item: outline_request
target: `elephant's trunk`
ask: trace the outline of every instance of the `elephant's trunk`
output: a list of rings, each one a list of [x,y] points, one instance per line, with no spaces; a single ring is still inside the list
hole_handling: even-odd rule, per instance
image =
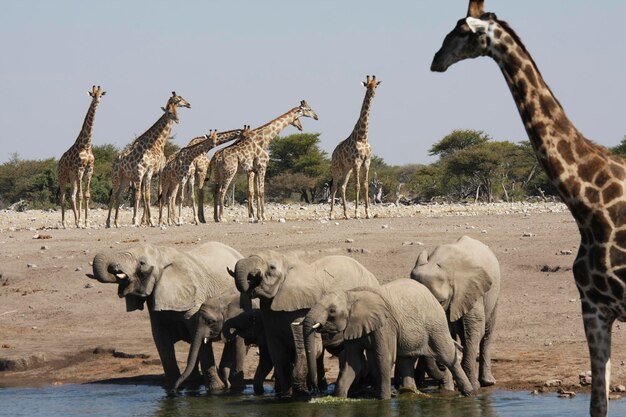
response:
[[[239,333],[240,329],[242,329],[244,325],[247,320],[247,313],[243,312],[238,315],[228,319],[224,321],[222,328],[222,335],[225,341],[229,342],[233,340]]]
[[[427,250],[423,250],[419,255],[417,259],[416,263],[412,271],[411,272],[411,279],[418,281],[419,281],[419,275],[418,268],[427,264],[428,262],[428,252]]]
[[[204,341],[203,333],[199,325],[195,333],[189,352],[186,367],[184,371],[180,376],[171,390],[175,392],[179,387],[191,374],[196,367],[198,362],[199,353],[201,348]]]
[[[95,255],[93,262],[93,275],[87,275],[91,278],[103,283],[114,283],[118,282],[118,277],[114,274],[109,271],[109,267],[114,263],[107,254],[99,253]]]
[[[309,312],[302,323],[303,329],[304,346],[307,362],[308,369],[307,380],[309,385],[314,389],[318,388],[317,362],[316,330],[323,326],[326,322],[327,318],[327,314],[326,309],[319,305],[315,305]]]
[[[262,271],[261,273],[262,261],[260,257],[252,256],[247,258],[241,259],[236,263],[234,273],[235,283],[237,288],[241,293],[245,293],[257,286],[260,282]]]

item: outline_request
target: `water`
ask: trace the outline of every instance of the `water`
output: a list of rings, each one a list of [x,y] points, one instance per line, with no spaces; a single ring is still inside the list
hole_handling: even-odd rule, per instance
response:
[[[571,399],[560,399],[553,393],[534,396],[526,392],[496,391],[471,398],[433,396],[429,398],[413,396],[402,396],[388,401],[368,400],[343,400],[326,397],[317,398],[310,402],[278,400],[269,394],[262,397],[251,395],[251,389],[238,396],[220,396],[188,393],[169,399],[160,387],[141,385],[85,384],[53,386],[38,388],[0,388],[0,415],[16,417],[27,416],[65,417],[92,416],[209,417],[383,417],[425,416],[452,417],[588,417],[589,395],[578,395]],[[626,415],[626,399],[610,402],[610,416]]]

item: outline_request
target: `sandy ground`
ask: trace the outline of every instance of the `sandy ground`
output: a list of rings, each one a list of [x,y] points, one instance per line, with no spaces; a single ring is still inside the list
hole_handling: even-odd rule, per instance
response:
[[[571,270],[579,239],[575,223],[563,205],[554,204],[443,205],[402,207],[380,206],[373,208],[374,218],[369,220],[327,220],[328,206],[269,205],[267,222],[248,224],[242,207],[227,209],[225,223],[144,228],[129,227],[130,213],[123,210],[120,229],[103,229],[106,211],[91,210],[92,228],[60,230],[60,211],[0,212],[0,387],[98,381],[142,383],[159,383],[162,370],[151,336],[147,311],[126,313],[124,302],[116,296],[116,285],[106,285],[87,279],[85,274],[91,271],[90,263],[97,251],[124,248],[144,242],[187,249],[204,241],[215,240],[230,245],[246,255],[265,248],[296,252],[309,260],[331,253],[347,254],[361,262],[383,282],[408,276],[420,251],[468,235],[488,244],[500,260],[503,280],[494,350],[494,374],[501,389],[533,389],[557,378],[568,388],[587,389],[579,384],[579,373],[590,370],[577,292]],[[626,332],[616,323],[613,336],[612,385],[626,384]],[[177,345],[178,358],[183,368],[188,346],[182,342]],[[251,349],[248,358],[248,377],[252,375],[256,360],[255,349]],[[327,362],[331,381],[336,374],[337,362],[332,358]]]

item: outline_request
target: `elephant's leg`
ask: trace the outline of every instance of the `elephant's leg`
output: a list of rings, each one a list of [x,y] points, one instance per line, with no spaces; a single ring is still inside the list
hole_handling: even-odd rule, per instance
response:
[[[230,389],[230,382],[231,372],[234,366],[235,358],[235,347],[234,340],[225,343],[223,349],[218,368],[218,374],[221,381],[225,384],[226,389]]]
[[[307,361],[304,344],[303,326],[291,324],[291,330],[294,342],[295,350],[295,355],[292,373],[293,389],[293,395],[309,395],[309,388],[307,382],[307,374],[308,370]],[[309,387],[313,389],[318,387]],[[303,319],[301,316],[299,320]]]
[[[263,384],[266,378],[272,370],[273,365],[268,349],[266,345],[259,345],[259,360],[258,365],[255,372],[253,382],[254,393],[259,395],[264,393],[264,388]]]
[[[162,364],[165,375],[165,388],[168,390],[173,387],[180,375],[180,371],[177,363],[175,354],[174,343],[171,338],[166,327],[154,323],[155,320],[151,319],[151,326],[153,338]]]
[[[225,344],[224,351],[228,348],[230,352],[229,353],[232,358],[227,381],[225,382],[231,391],[241,391],[245,388],[244,375],[244,367],[247,348],[243,338],[237,336],[234,340],[230,341]]]
[[[291,375],[291,362],[293,359],[293,352],[290,352],[288,348],[279,341],[275,340],[271,340],[271,335],[267,334],[268,344],[271,359],[274,365],[274,377],[276,382],[275,391],[277,395],[290,395],[292,386]]]
[[[496,319],[496,308],[491,316],[486,322],[485,329],[485,333],[480,343],[479,364],[479,382],[482,387],[495,385],[496,381],[492,373],[491,366],[491,352],[490,348],[491,344],[491,340],[494,330]]]
[[[394,385],[402,391],[405,392],[418,392],[414,377],[414,371],[417,358],[415,357],[399,357],[396,359],[394,379],[395,379]]]
[[[212,344],[212,342],[208,342],[204,347],[204,354],[202,355],[200,360],[203,374],[204,376],[206,389],[210,392],[220,391],[224,389],[224,385],[219,377],[217,368],[215,363],[215,359]]]
[[[333,395],[337,397],[347,398],[350,388],[357,377],[357,376],[361,375],[363,362],[362,357],[362,348],[355,344],[350,343],[345,346],[344,351],[340,357],[340,367],[338,377]],[[377,369],[373,370],[376,374]]]
[[[463,357],[461,363],[462,368],[476,391],[480,387],[477,365],[476,361],[478,354],[480,343],[484,335],[485,323],[484,318],[484,314],[470,315],[468,312],[463,319],[463,330],[460,335],[463,348]]]
[[[325,377],[324,354],[324,350],[323,348],[317,359],[317,369],[316,371],[318,376],[317,378],[318,382],[318,386],[316,388],[320,391],[325,391],[328,387],[328,383]]]

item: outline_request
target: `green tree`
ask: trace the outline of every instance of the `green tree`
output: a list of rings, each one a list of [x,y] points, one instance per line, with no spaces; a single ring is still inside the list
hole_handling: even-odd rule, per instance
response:
[[[276,138],[269,144],[270,160],[267,171],[267,180],[272,182],[272,186],[266,188],[266,194],[270,197],[284,199],[289,199],[293,193],[297,193],[300,199],[307,203],[318,198],[325,181],[329,174],[330,164],[326,153],[319,148],[319,133],[303,133]]]
[[[626,157],[626,134],[620,143],[620,144],[614,147],[610,148],[610,151],[617,155],[624,157]]]
[[[429,155],[434,156],[438,156],[443,159],[459,151],[486,143],[492,138],[483,131],[471,130],[454,130],[439,141],[432,145],[429,151]]]

